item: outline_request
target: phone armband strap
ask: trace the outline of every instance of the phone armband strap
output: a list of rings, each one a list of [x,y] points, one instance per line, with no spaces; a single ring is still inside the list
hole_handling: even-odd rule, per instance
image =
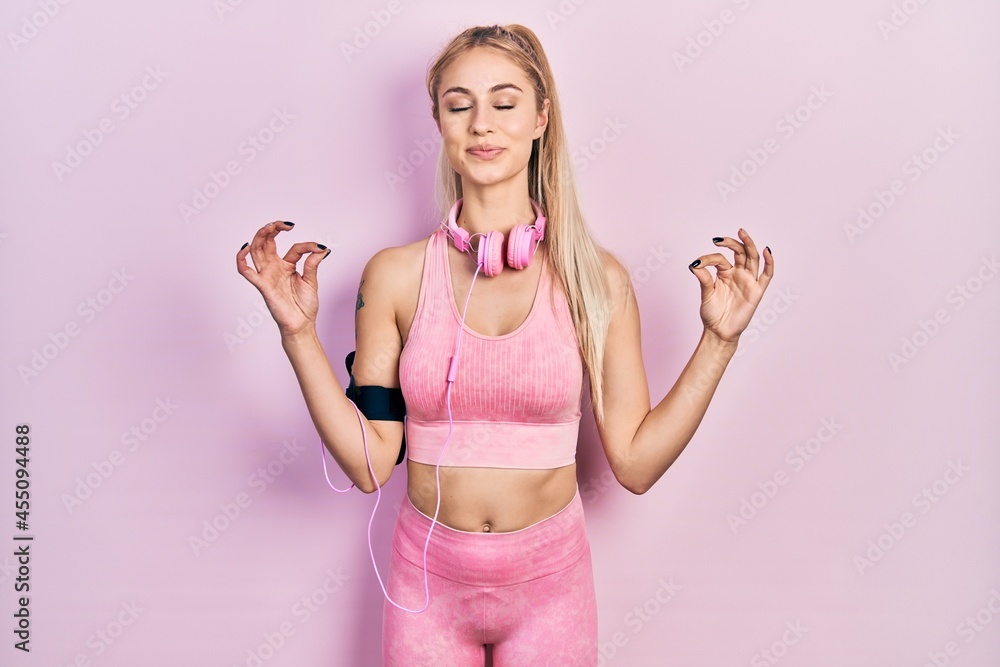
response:
[[[356,350],[347,355],[345,362],[350,378],[350,382],[346,392],[347,397],[352,400],[364,416],[370,420],[395,421],[403,421],[406,412],[404,399],[400,388],[389,388],[375,385],[357,386],[352,373],[353,364]],[[405,458],[405,432],[396,464],[401,464]]]

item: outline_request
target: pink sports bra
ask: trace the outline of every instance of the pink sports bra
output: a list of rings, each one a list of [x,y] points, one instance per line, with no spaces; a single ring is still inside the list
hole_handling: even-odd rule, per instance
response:
[[[451,428],[451,437],[440,462],[441,466],[549,469],[575,463],[581,407],[583,366],[566,297],[559,283],[551,279],[545,256],[531,311],[518,329],[501,336],[484,336],[461,324],[462,314],[454,300],[446,234],[441,227],[427,239],[417,309],[399,363],[399,379],[406,406],[405,437],[408,459],[435,466]],[[462,330],[457,371],[451,394],[451,424],[446,403],[447,376],[461,326]]]

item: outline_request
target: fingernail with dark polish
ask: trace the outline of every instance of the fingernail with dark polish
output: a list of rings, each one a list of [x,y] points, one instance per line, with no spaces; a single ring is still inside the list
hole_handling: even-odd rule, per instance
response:
[[[241,251],[246,248],[249,244],[249,242],[247,242],[243,244],[240,249]]]
[[[284,221],[284,224],[291,226],[294,226],[295,223],[287,221]]]
[[[697,267],[700,263],[700,259],[697,259],[689,265],[689,269],[692,269]]]
[[[712,240],[715,244],[716,243],[723,241],[723,238],[721,237],[713,237]]]
[[[769,246],[765,246],[765,247],[769,254],[773,254]]]
[[[326,250],[327,248],[325,245],[317,243],[317,247],[322,250]]]
[[[331,250],[326,250],[328,251],[324,254],[323,259],[325,259],[331,252]]]

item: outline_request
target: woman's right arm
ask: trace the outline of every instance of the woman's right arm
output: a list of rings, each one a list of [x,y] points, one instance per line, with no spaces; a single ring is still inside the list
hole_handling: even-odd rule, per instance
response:
[[[345,474],[362,492],[371,493],[376,488],[368,469],[357,412],[336,377],[317,335],[315,322],[318,306],[316,273],[319,263],[327,255],[314,243],[295,243],[282,260],[278,258],[274,243],[277,233],[291,228],[287,223],[275,222],[259,230],[252,243],[237,255],[239,272],[259,289],[279,328],[283,348],[291,363],[319,436]],[[393,300],[390,248],[373,256],[363,271],[356,310],[357,349],[353,368],[356,384],[398,387],[398,361],[401,348]],[[386,482],[394,469],[403,436],[403,422],[370,420],[362,416],[371,463],[380,486]],[[301,276],[295,270],[296,261],[308,253]],[[252,254],[256,271],[246,266],[246,253]]]

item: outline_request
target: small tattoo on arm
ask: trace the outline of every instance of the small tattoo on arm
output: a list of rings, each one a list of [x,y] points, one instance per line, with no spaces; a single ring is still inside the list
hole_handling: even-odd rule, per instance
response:
[[[363,286],[364,280],[362,279],[358,290],[356,307],[356,311],[361,309],[364,305],[364,301],[362,297],[361,290],[361,286]]]

